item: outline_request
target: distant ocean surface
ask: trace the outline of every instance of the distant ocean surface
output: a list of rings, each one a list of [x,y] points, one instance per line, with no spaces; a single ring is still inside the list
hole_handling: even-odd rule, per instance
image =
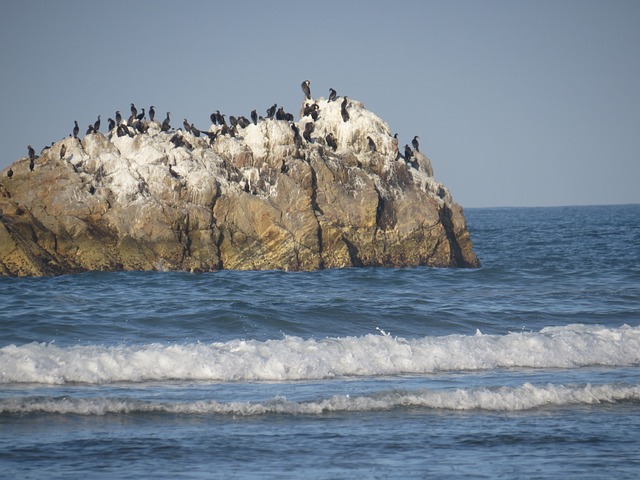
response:
[[[640,205],[583,207],[466,209],[465,213],[481,269],[350,269],[300,273],[223,271],[205,274],[145,272],[91,273],[50,278],[0,278],[0,478],[36,478],[481,478],[638,479],[640,468]]]

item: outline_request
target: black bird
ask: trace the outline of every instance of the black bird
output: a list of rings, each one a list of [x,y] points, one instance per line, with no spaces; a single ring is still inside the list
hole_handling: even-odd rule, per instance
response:
[[[337,92],[332,88],[330,88],[330,93],[328,99],[328,103],[336,100]]]
[[[311,98],[310,85],[310,81],[308,80],[306,80],[302,82],[301,87],[303,92],[304,92],[306,99],[310,100]]]
[[[217,117],[215,112],[210,115],[210,119],[212,124],[215,125],[217,124]]]
[[[286,118],[286,114],[283,107],[282,106],[278,108],[276,114],[276,119],[279,120],[285,120]]]
[[[161,131],[164,132],[165,132],[169,131],[171,127],[170,124],[170,112],[167,112],[166,118],[163,122],[161,127]]]
[[[327,145],[335,151],[337,150],[337,144],[334,137],[332,133],[329,133],[325,138]]]
[[[130,106],[131,114],[134,118],[137,116],[137,110],[134,104],[135,103],[131,103],[131,108]]]
[[[411,162],[411,159],[413,155],[413,153],[411,149],[408,145],[405,145],[404,149],[405,155],[405,159],[407,162]]]
[[[254,125],[257,125],[258,118],[256,110],[252,110],[251,113],[251,119]]]
[[[291,129],[293,130],[294,134],[294,143],[296,147],[300,147],[303,145],[302,141],[302,137],[300,136],[299,129],[293,122],[291,125]]]
[[[116,124],[119,125],[122,123],[122,117],[120,111],[116,111],[115,120]]]
[[[60,149],[60,151],[59,155],[61,160],[63,159],[66,153],[66,146],[67,145],[63,144]]]
[[[347,106],[348,100],[346,96],[345,96],[343,101],[341,105],[341,115],[344,122],[350,121],[349,120],[349,115],[346,108]]]
[[[316,103],[314,103],[311,107],[311,109],[310,114],[313,120],[313,121],[317,121],[319,117],[319,113],[318,113],[320,108],[318,104]]]
[[[94,133],[94,129],[93,125],[89,125],[87,129],[86,134],[87,135]]]
[[[303,133],[303,137],[308,143],[312,143],[311,134],[315,128],[314,124],[311,122],[309,122],[305,124],[305,130]]]
[[[74,121],[73,136],[73,138],[77,138],[77,137],[79,133],[79,127],[77,121]]]
[[[229,117],[229,124],[233,127],[237,126],[238,122],[238,121],[237,117],[236,117],[232,115],[232,116]]]
[[[369,148],[371,152],[377,152],[377,148],[375,143],[373,140],[370,136],[367,136],[368,144]]]
[[[140,121],[145,117],[145,110],[146,109],[142,108],[142,112],[138,115],[136,117],[137,120]]]
[[[30,160],[35,160],[35,151],[30,144],[29,146],[28,144],[28,156]]]
[[[225,114],[220,114],[218,111],[217,114],[217,119],[218,125],[226,126],[227,125],[225,117]]]
[[[273,106],[268,109],[267,110],[267,118],[272,119],[273,119],[274,116],[276,112],[277,106],[277,104],[274,104]]]
[[[246,117],[242,116],[238,118],[238,124],[241,128],[245,128],[251,124],[251,123]]]
[[[116,131],[118,137],[122,137],[123,136],[128,135],[127,127],[123,124],[119,124]]]
[[[100,119],[100,115],[98,115],[98,119],[94,123],[93,128],[95,132],[98,132],[100,127],[101,120]]]
[[[149,115],[150,121],[152,121],[153,123],[155,116],[155,110],[154,106],[151,106],[149,109]]]
[[[414,136],[413,141],[412,139],[412,144],[416,152],[419,152],[419,147],[418,136]]]
[[[12,169],[10,167],[9,170],[8,169],[7,174],[8,178],[12,178],[12,177],[14,173]]]
[[[191,132],[191,127],[186,118],[185,120],[184,118],[183,122],[183,126],[186,132]]]
[[[191,123],[190,128],[191,133],[195,136],[198,137],[200,137],[200,130],[195,127],[193,123]]]
[[[114,129],[116,125],[115,121],[111,118],[108,118],[108,130],[110,131]]]

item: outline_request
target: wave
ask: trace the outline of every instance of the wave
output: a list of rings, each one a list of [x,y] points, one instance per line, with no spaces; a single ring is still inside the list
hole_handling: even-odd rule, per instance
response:
[[[478,331],[473,336],[455,335],[409,339],[394,337],[385,332],[357,337],[326,338],[318,340],[293,337],[267,341],[241,340],[207,344],[150,344],[138,346],[83,346],[59,347],[53,344],[32,343],[19,346],[10,345],[0,349],[0,384],[21,383],[59,384],[72,383],[102,384],[116,382],[137,382],[179,380],[229,381],[269,381],[314,380],[347,376],[366,376],[433,373],[448,371],[466,371],[516,367],[533,368],[577,368],[587,366],[631,366],[640,364],[640,327],[607,328],[598,326],[570,325],[559,327],[548,327],[536,332],[520,332],[503,335],[484,335]]]
[[[519,387],[507,387],[447,390],[393,391],[366,396],[339,395],[324,399],[307,401],[290,401],[283,397],[277,397],[265,402],[228,402],[206,401],[182,402],[159,402],[120,398],[25,397],[0,400],[0,414],[23,414],[36,413],[94,415],[152,413],[185,414],[213,414],[247,416],[274,414],[303,415],[315,415],[336,412],[362,412],[391,410],[397,408],[418,408],[465,411],[474,410],[499,411],[521,411],[539,408],[582,405],[611,404],[640,401],[640,386],[604,385],[550,385],[537,386],[527,383]]]

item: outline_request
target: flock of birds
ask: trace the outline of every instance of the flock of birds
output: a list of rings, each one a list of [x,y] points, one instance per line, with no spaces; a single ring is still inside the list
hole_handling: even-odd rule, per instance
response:
[[[244,129],[252,123],[256,125],[265,118],[258,115],[256,110],[252,110],[250,114],[250,120],[243,116],[238,117],[230,116],[227,124],[226,115],[217,110],[209,116],[212,124],[221,127],[215,131],[202,131],[184,118],[182,127],[176,130],[170,141],[176,147],[184,146],[190,149],[193,148],[182,134],[182,128],[187,132],[197,137],[203,135],[208,136],[211,146],[219,135],[237,136],[238,128]],[[130,103],[130,115],[125,122],[120,111],[115,111],[115,119],[108,118],[108,132],[115,130],[118,137],[127,136],[134,137],[136,133],[147,133],[151,122],[155,122],[155,107],[151,105],[146,113],[143,107],[139,113],[134,103]],[[274,104],[266,111],[266,119],[282,120],[289,122],[294,135],[294,142],[297,148],[304,146],[304,141],[312,143],[311,135],[314,130],[313,122],[306,123],[304,131],[301,136],[299,127],[295,124],[293,115],[286,112],[283,107]],[[393,140],[396,152],[396,160],[402,158],[414,168],[418,168],[418,164],[413,151],[419,152],[419,137],[415,136],[412,141],[413,150],[407,143],[404,148],[404,156],[398,150],[398,134],[396,133]],[[309,79],[300,84],[305,97],[305,105],[303,111],[303,116],[310,116],[314,122],[319,118],[320,106],[316,103],[309,103],[312,99]],[[343,122],[348,122],[350,118],[348,110],[348,98],[344,95],[341,105],[341,115]],[[160,125],[160,132],[172,132],[171,122],[171,113],[167,112],[165,118]],[[98,114],[97,120],[87,128],[86,135],[99,133],[101,125],[101,116]],[[338,148],[336,140],[331,132],[324,137],[325,144],[335,152]],[[28,153],[30,171],[34,170],[37,157],[32,146],[28,145],[27,149]],[[74,121],[71,137],[78,138],[80,131],[78,122]],[[377,147],[373,139],[368,135],[368,147],[371,152],[377,152]],[[331,87],[327,102],[337,101],[337,92]],[[59,155],[62,160],[66,154],[66,144],[60,147]],[[15,172],[11,168],[7,171],[7,175],[10,179]],[[44,151],[51,147],[47,146],[42,150],[41,155]]]

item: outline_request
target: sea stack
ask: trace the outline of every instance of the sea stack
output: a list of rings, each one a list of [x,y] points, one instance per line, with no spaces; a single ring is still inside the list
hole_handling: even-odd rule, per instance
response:
[[[343,121],[340,102],[304,98],[319,106],[317,120],[306,114],[294,123],[297,130],[310,134],[297,140],[289,120],[260,119],[232,132],[224,125],[212,124],[202,137],[182,130],[179,143],[170,141],[178,131],[151,121],[145,131],[125,134],[96,132],[81,139],[71,136],[59,141],[38,158],[38,168],[30,172],[28,156],[18,160],[0,174],[0,275],[53,275],[87,271],[148,270],[177,270],[199,272],[227,269],[257,270],[278,269],[291,271],[370,266],[391,267],[435,266],[440,267],[478,267],[461,207],[455,203],[446,187],[435,180],[429,158],[415,150],[412,168],[398,156],[396,144],[387,124],[357,101],[349,98],[349,121]],[[329,137],[335,144],[335,149],[326,144]]]

